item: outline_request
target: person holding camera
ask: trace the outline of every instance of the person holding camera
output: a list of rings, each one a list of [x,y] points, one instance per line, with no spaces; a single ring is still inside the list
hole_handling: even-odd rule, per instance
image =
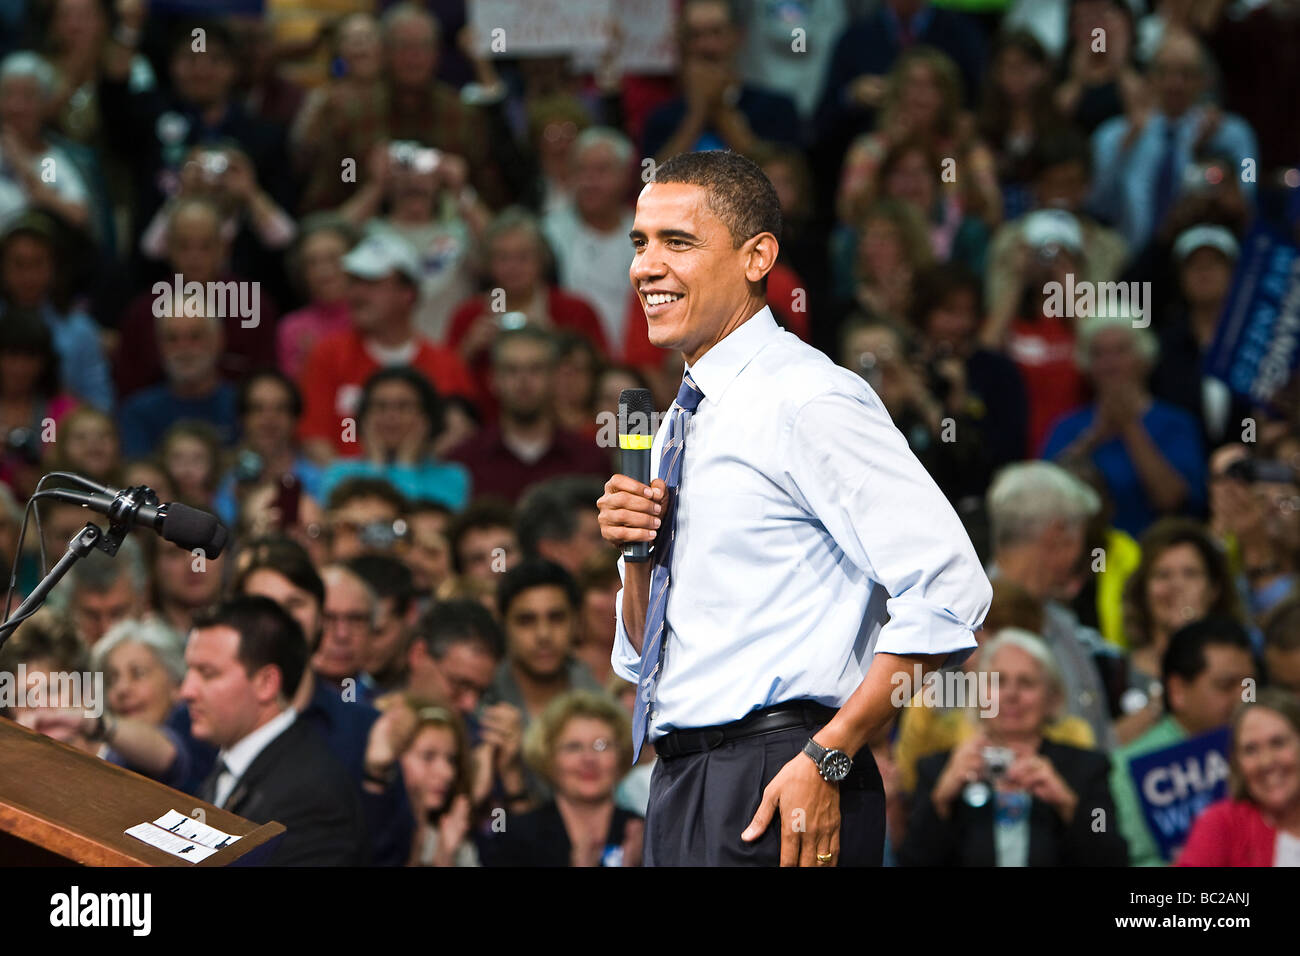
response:
[[[478,266],[476,249],[491,215],[469,182],[469,167],[464,157],[411,140],[395,140],[376,143],[369,153],[369,175],[354,195],[337,209],[343,219],[370,232],[383,232],[411,245],[419,265],[419,293],[413,316],[417,332],[439,343],[445,338],[453,307],[474,292]]]
[[[953,440],[976,434],[979,427],[971,415],[965,367],[961,361],[947,356],[927,360],[918,341],[907,328],[886,319],[851,319],[842,332],[841,364],[861,375],[881,398],[895,425],[907,439],[908,445],[953,504],[970,499],[958,512],[978,510],[982,495],[993,473],[987,444],[982,441]]]
[[[494,420],[498,408],[491,394],[491,350],[500,332],[529,323],[548,330],[567,330],[582,336],[604,357],[610,353],[598,313],[586,299],[549,283],[548,273],[553,265],[553,257],[537,216],[516,205],[497,214],[483,236],[487,291],[461,302],[451,316],[446,343],[457,350],[478,381],[484,397],[482,408],[486,421]]]
[[[1127,866],[1127,850],[1115,827],[1093,828],[1099,811],[1107,822],[1115,818],[1108,784],[1109,762],[1103,753],[1053,742],[1043,735],[1064,701],[1064,682],[1053,654],[1037,635],[1007,627],[980,648],[980,669],[990,676],[983,727],[952,751],[922,759],[917,766],[918,782],[906,837],[897,857],[903,866]]]

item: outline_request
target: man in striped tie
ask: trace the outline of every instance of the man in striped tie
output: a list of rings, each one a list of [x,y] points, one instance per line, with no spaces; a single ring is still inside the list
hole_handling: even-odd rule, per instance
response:
[[[774,187],[754,164],[733,152],[683,153],[662,165],[640,195],[631,237],[634,255],[630,276],[645,311],[650,342],[682,353],[686,368],[677,398],[653,442],[651,484],[614,474],[597,504],[603,536],[614,545],[651,542],[649,562],[621,562],[613,669],[639,686],[632,733],[637,753],[648,740],[656,749],[645,832],[646,865],[880,865],[884,838],[884,790],[867,742],[892,720],[899,689],[924,672],[968,656],[992,590],[957,515],[912,453],[867,382],[779,327],[765,301],[766,277],[779,255],[780,211]]]

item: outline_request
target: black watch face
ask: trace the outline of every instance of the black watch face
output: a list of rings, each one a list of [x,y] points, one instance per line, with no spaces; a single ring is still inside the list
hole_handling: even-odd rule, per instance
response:
[[[852,766],[852,759],[846,754],[837,750],[831,750],[824,756],[820,769],[823,778],[830,782],[840,782],[847,776]]]

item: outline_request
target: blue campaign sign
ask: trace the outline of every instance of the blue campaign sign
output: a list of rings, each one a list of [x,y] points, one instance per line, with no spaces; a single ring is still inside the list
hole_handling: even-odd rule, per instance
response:
[[[1226,727],[1129,760],[1129,768],[1148,827],[1164,859],[1171,860],[1185,841],[1195,819],[1210,804],[1226,796],[1229,773],[1230,732]]]
[[[1255,403],[1266,404],[1294,373],[1300,354],[1300,249],[1263,222],[1257,224],[1243,241],[1230,292],[1205,361],[1205,372],[1225,382],[1232,391]]]

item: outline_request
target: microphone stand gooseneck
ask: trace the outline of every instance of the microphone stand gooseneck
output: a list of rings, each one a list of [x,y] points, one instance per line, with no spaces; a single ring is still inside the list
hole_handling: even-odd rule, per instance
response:
[[[154,491],[144,485],[127,489],[119,496],[109,517],[109,529],[105,531],[91,521],[71,540],[64,555],[48,572],[11,616],[0,624],[0,649],[23,621],[41,607],[51,591],[62,579],[77,561],[96,549],[115,557],[122,542],[134,523],[135,517],[141,506],[157,507],[160,501]],[[47,492],[37,491],[32,498],[55,497]]]

